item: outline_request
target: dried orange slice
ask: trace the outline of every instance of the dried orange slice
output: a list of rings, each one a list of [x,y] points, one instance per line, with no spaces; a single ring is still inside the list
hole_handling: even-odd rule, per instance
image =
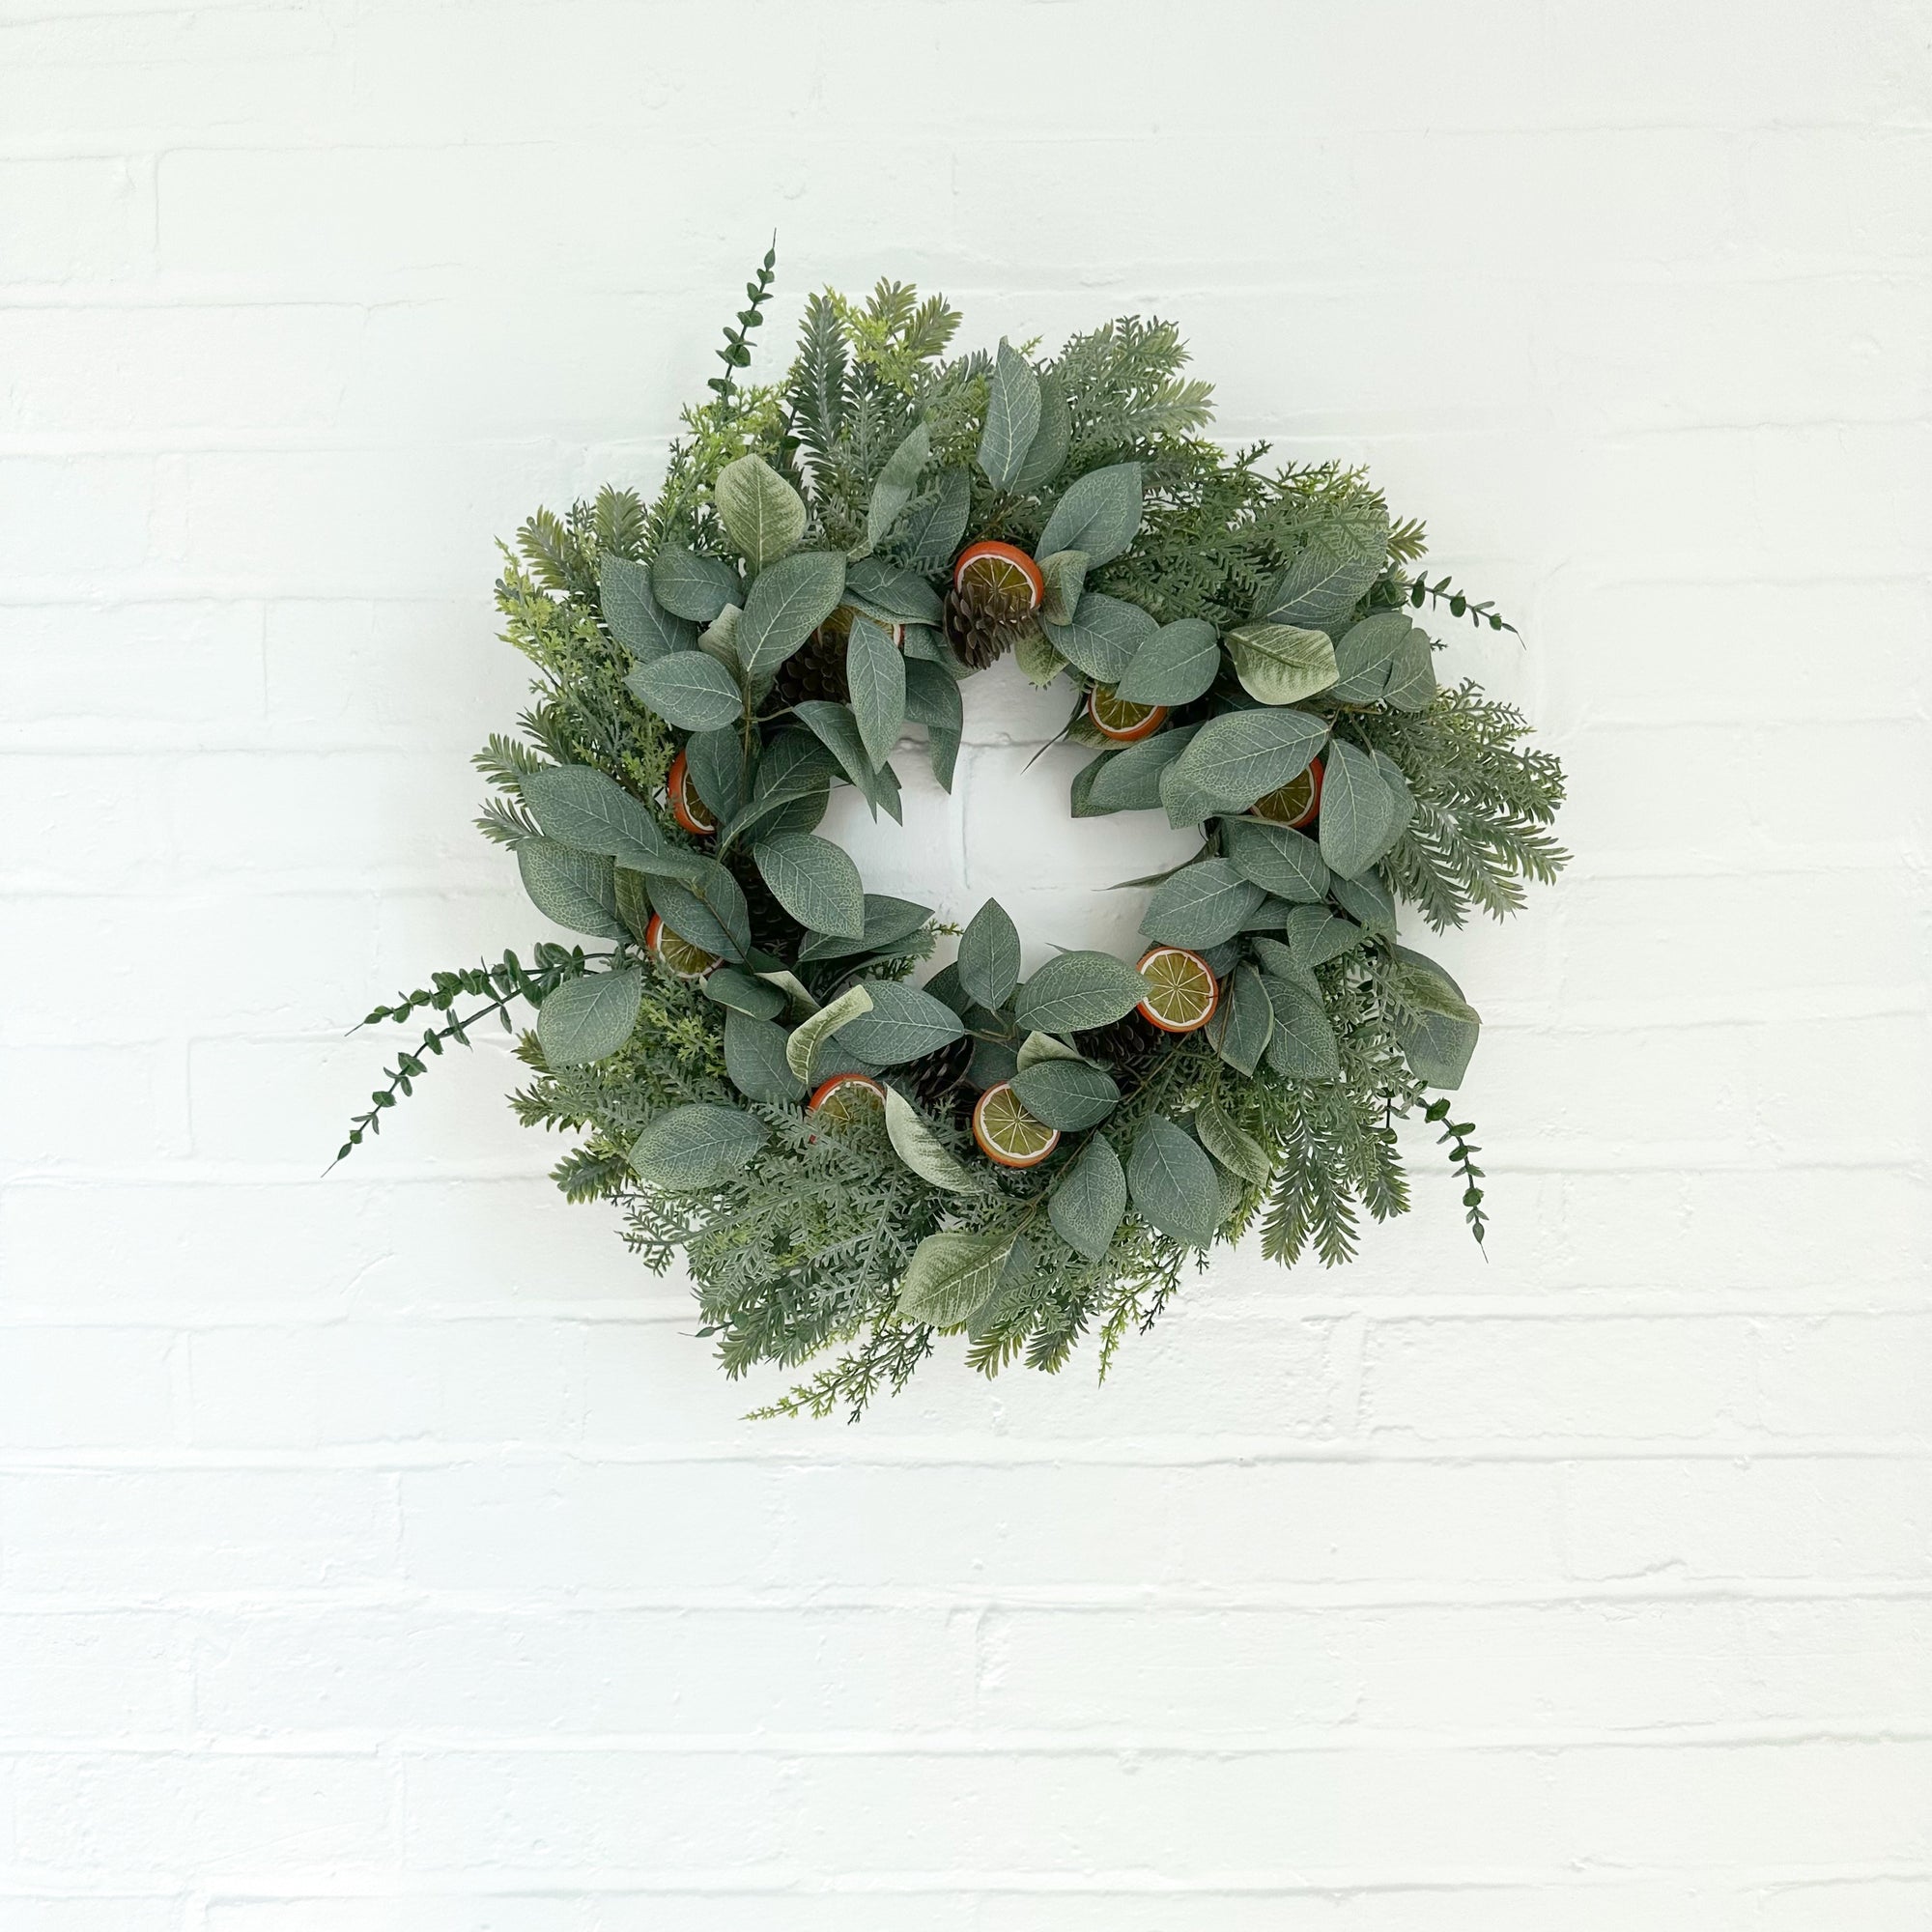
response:
[[[1039,609],[1045,586],[1039,567],[1030,555],[1016,546],[996,540],[986,540],[970,545],[956,559],[953,571],[954,590],[972,589],[984,602],[1019,617]]]
[[[703,978],[721,963],[721,959],[685,939],[666,925],[661,916],[653,914],[646,928],[645,942],[647,950],[670,972],[679,979],[695,981]]]
[[[808,1113],[823,1116],[833,1125],[848,1124],[880,1112],[885,1104],[885,1090],[882,1083],[864,1074],[848,1070],[832,1075],[814,1091],[807,1104]]]
[[[984,1091],[972,1113],[972,1132],[979,1147],[994,1163],[1010,1168],[1031,1168],[1045,1160],[1059,1144],[1060,1134],[1025,1110],[1009,1080]]]
[[[1170,1034],[1189,1034],[1207,1025],[1218,1006],[1219,989],[1217,980],[1206,958],[1186,949],[1163,946],[1150,950],[1137,964],[1151,989],[1136,1009],[1154,1026]]]
[[[1304,771],[1276,790],[1257,801],[1249,810],[1252,815],[1293,829],[1304,826],[1314,819],[1319,808],[1322,782],[1322,760],[1317,755]]]
[[[672,814],[681,827],[695,836],[707,837],[717,830],[718,822],[700,799],[691,782],[686,753],[681,750],[671,764],[667,780],[667,795]]]
[[[1091,722],[1108,739],[1122,743],[1138,741],[1153,733],[1169,717],[1169,707],[1162,705],[1134,703],[1120,699],[1111,687],[1097,686],[1089,691],[1086,708]]]

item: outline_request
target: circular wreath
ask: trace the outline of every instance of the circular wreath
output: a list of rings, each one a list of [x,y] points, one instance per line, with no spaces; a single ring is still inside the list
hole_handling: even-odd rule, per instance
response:
[[[1418,573],[1422,526],[1396,523],[1363,473],[1333,462],[1264,471],[1264,444],[1230,453],[1204,436],[1209,402],[1172,326],[1126,317],[1072,339],[1051,359],[1012,347],[950,357],[957,313],[887,281],[862,305],[830,291],[808,300],[797,356],[777,386],[739,383],[774,275],[768,253],[651,504],[621,489],[526,525],[497,589],[508,639],[537,665],[536,704],[476,759],[496,792],[480,829],[514,851],[527,894],[548,920],[602,942],[438,975],[369,1020],[440,1014],[349,1132],[346,1155],[451,1038],[525,1001],[537,1016],[516,1049],[535,1076],[513,1099],[521,1120],[582,1135],[553,1177],[570,1199],[618,1201],[628,1242],[658,1271],[681,1249],[726,1372],[847,1350],[774,1406],[822,1414],[901,1386],[943,1331],[965,1330],[973,1366],[1059,1368],[1091,1326],[1102,1359],[1175,1294],[1187,1261],[1261,1223],[1267,1256],[1350,1258],[1361,1209],[1381,1220],[1409,1204],[1395,1122],[1420,1118],[1446,1143],[1474,1237],[1485,1233],[1477,1150],[1448,1105],[1476,1043],[1480,1020],[1447,972],[1398,940],[1399,902],[1438,930],[1479,909],[1500,917],[1566,859],[1548,832],[1564,781],[1515,708],[1439,679],[1418,609],[1509,629],[1492,609]],[[1035,685],[1071,687],[1065,739],[1094,752],[1070,786],[1074,815],[1157,810],[1203,835],[1197,857],[1150,880],[1140,957],[1065,951],[1024,976],[1020,934],[995,900],[956,928],[921,904],[866,892],[850,855],[818,832],[837,784],[898,818],[893,753],[910,724],[947,788],[962,733],[961,681],[1009,651]],[[914,970],[955,933],[958,956],[915,986]]]

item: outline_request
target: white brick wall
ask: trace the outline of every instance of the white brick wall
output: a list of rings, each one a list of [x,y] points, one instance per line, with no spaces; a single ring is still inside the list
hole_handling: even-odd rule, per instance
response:
[[[0,1929],[81,1932],[1901,1932],[1932,1922],[1932,1306],[1927,1297],[1925,936],[1932,19],[1921,0],[941,4],[0,0]],[[340,1035],[375,995],[537,930],[504,861],[471,835],[469,752],[520,704],[518,664],[491,639],[492,543],[535,503],[652,472],[740,282],[777,224],[787,332],[808,285],[893,274],[947,289],[982,341],[1156,307],[1187,327],[1232,436],[1367,458],[1456,572],[1519,620],[1527,641],[1463,636],[1463,662],[1532,710],[1572,768],[1575,872],[1518,923],[1445,947],[1492,1021],[1467,1094],[1495,1183],[1488,1263],[1460,1232],[1451,1183],[1418,1145],[1420,1210],[1341,1274],[1224,1262],[1099,1392],[1086,1357],[1056,1384],[939,1369],[864,1426],[749,1426],[678,1292],[629,1264],[603,1213],[564,1208],[502,1105],[503,1053],[440,1065],[379,1145],[317,1179],[385,1042]],[[1022,775],[1041,711],[1000,677],[980,681],[956,810],[919,790],[908,837],[867,841],[875,883],[1009,899],[1032,938],[1126,940],[1136,910],[1092,889],[1158,862],[1111,824],[1057,832],[1064,766]]]

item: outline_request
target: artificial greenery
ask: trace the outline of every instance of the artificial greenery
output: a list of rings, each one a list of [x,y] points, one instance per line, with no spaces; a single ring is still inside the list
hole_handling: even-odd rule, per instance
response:
[[[1207,437],[1210,396],[1172,325],[1122,317],[1042,356],[1033,345],[953,354],[958,314],[892,281],[859,303],[829,290],[807,300],[796,358],[775,385],[741,383],[774,281],[768,251],[650,502],[619,488],[524,526],[496,588],[505,636],[536,668],[532,707],[475,760],[492,790],[479,829],[512,851],[542,913],[596,942],[440,975],[368,1021],[442,1016],[393,1066],[340,1151],[351,1152],[449,1041],[526,1005],[518,1118],[573,1138],[553,1176],[570,1200],[612,1200],[639,1259],[658,1271],[682,1253],[725,1372],[771,1362],[808,1375],[768,1412],[858,1413],[956,1331],[974,1369],[1059,1369],[1091,1334],[1103,1371],[1126,1333],[1150,1324],[1209,1248],[1257,1228],[1269,1258],[1348,1261],[1363,1228],[1409,1207],[1399,1123],[1437,1127],[1478,1242],[1486,1226],[1473,1125],[1450,1115],[1481,1022],[1447,973],[1398,938],[1401,903],[1436,930],[1514,911],[1566,862],[1549,832],[1564,778],[1515,708],[1437,677],[1418,611],[1511,630],[1492,607],[1421,572],[1422,525],[1396,521],[1364,473],[1335,462],[1268,469],[1265,444],[1229,452]],[[1200,962],[1215,1002],[1206,1024],[1150,1026],[1158,992],[1132,963],[1076,952],[1020,977],[1020,935],[992,901],[960,931],[918,904],[866,893],[849,857],[815,832],[838,783],[898,816],[895,749],[912,725],[949,786],[969,672],[1009,648],[1035,682],[1069,690],[1066,740],[1094,749],[1068,802],[1077,815],[1156,810],[1203,834],[1195,860],[1148,880],[1147,936]],[[1035,1166],[997,1163],[967,1109],[1007,1085],[1025,1129],[1060,1138]],[[1024,554],[1017,610],[954,566],[986,542]],[[1320,776],[1320,809],[1270,809]],[[959,957],[914,983],[942,938]]]

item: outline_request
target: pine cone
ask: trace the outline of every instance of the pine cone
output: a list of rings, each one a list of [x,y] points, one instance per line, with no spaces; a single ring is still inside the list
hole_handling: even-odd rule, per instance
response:
[[[764,882],[749,853],[733,853],[727,864],[745,895],[753,948],[779,957],[788,957],[797,944],[801,930],[798,922],[785,911]]]
[[[840,606],[816,629],[799,649],[779,668],[773,688],[782,703],[788,706],[813,698],[841,703],[849,702],[850,695],[845,661],[854,610],[848,606]]]
[[[1083,1055],[1109,1063],[1119,1075],[1131,1078],[1145,1070],[1158,1054],[1172,1044],[1172,1037],[1153,1025],[1136,1009],[1105,1026],[1073,1034],[1073,1043]]]
[[[944,629],[957,658],[973,668],[985,668],[1007,653],[1026,633],[1031,621],[1030,608],[1014,598],[981,590],[971,582],[963,588],[950,588],[944,606]]]
[[[903,1065],[897,1070],[909,1097],[924,1110],[941,1116],[958,1112],[965,1094],[963,1083],[974,1055],[975,1042],[971,1035],[963,1035],[945,1045]]]

